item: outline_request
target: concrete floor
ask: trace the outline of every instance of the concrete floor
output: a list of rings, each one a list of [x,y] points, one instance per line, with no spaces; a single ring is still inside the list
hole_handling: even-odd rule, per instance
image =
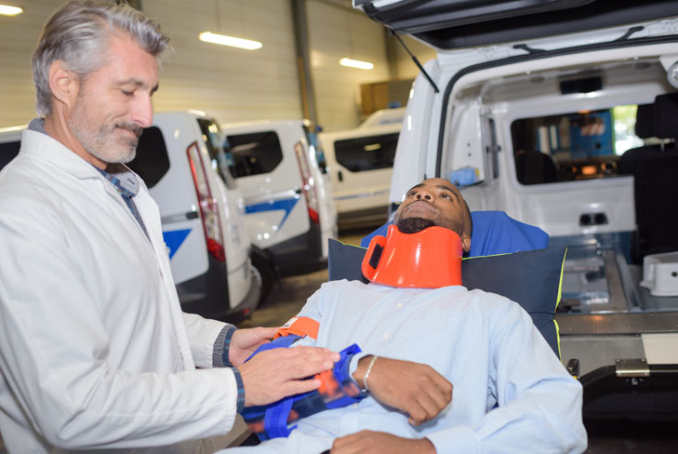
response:
[[[657,454],[678,454],[678,421],[664,422],[643,422],[620,420],[616,421],[586,421],[589,438],[589,447],[586,454],[636,454],[640,453]],[[271,298],[260,308],[255,311],[250,320],[240,323],[238,327],[271,326],[280,326],[298,313],[308,297],[314,293],[328,278],[327,269],[309,274],[283,279],[273,293]],[[340,232],[340,241],[351,244],[359,244],[361,238],[373,229]]]

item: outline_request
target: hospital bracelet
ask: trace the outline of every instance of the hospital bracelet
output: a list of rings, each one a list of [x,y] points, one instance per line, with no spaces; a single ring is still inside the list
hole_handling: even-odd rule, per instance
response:
[[[378,355],[374,355],[371,360],[369,364],[366,372],[363,379],[363,384],[365,389],[369,392],[371,392],[368,386],[367,380],[376,361],[379,356]]]

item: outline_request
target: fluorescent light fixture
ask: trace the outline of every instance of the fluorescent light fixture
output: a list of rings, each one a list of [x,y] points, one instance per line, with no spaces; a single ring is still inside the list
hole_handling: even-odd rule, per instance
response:
[[[16,126],[12,127],[0,128],[0,133],[8,132],[13,131],[21,131],[25,129],[26,129],[27,125],[22,125],[24,126]]]
[[[4,15],[13,16],[23,13],[23,9],[19,7],[4,5],[0,4],[0,15]]]
[[[370,70],[374,68],[374,64],[370,62],[363,61],[346,58],[342,58],[340,61],[340,65],[350,67],[367,70]]]
[[[204,42],[205,42],[250,50],[260,49],[262,47],[262,43],[260,42],[218,34],[207,31],[200,33],[199,39]]]

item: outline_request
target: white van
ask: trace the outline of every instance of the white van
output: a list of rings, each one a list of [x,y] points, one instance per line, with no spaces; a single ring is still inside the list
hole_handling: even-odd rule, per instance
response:
[[[456,2],[420,2],[385,0],[354,0],[368,15],[399,33],[409,33],[437,49],[437,58],[423,65],[425,70],[415,80],[397,150],[389,202],[397,207],[408,189],[427,177],[456,177],[462,172],[471,171],[462,192],[473,210],[502,210],[520,221],[539,226],[551,235],[551,244],[569,246],[562,287],[563,297],[557,315],[563,360],[578,359],[578,375],[584,387],[584,413],[587,417],[676,415],[678,408],[678,268],[678,254],[654,257],[652,267],[642,267],[654,253],[678,251],[678,152],[675,141],[678,131],[678,1],[614,2],[610,1]],[[660,274],[668,279],[660,289]]]
[[[262,275],[262,299],[268,295],[275,280],[279,277],[308,273],[326,266],[328,253],[328,239],[337,237],[336,216],[331,200],[332,191],[323,176],[318,164],[318,155],[309,138],[308,123],[302,120],[282,120],[278,121],[261,121],[222,125],[230,172],[221,172],[236,177],[245,199],[245,222],[253,244],[252,262]]]
[[[325,133],[321,133],[319,138],[322,144],[329,174],[332,182],[334,201],[340,227],[347,228],[381,224],[387,219],[389,202],[388,198],[393,164],[398,138],[406,108],[398,108],[378,111],[371,115],[356,129]]]
[[[143,178],[160,210],[164,239],[167,246],[172,271],[183,310],[210,318],[236,321],[249,314],[256,306],[260,293],[260,279],[251,265],[249,257],[250,241],[242,221],[243,211],[242,197],[233,178],[222,180],[214,169],[224,160],[219,129],[215,122],[198,112],[155,113],[153,126],[146,129],[140,139],[136,158],[127,165]],[[0,130],[0,169],[19,152],[22,127]]]

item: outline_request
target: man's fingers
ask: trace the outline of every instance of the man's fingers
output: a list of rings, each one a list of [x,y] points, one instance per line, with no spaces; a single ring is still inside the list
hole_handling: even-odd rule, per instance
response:
[[[431,386],[428,390],[427,394],[431,401],[431,404],[435,406],[438,412],[445,408],[451,401],[452,396],[451,385],[448,381],[449,387],[446,386],[442,388],[438,386]]]
[[[334,454],[338,453],[343,454],[360,453],[362,444],[363,444],[365,438],[369,437],[370,432],[366,430],[365,430],[335,439],[333,443],[331,453]]]
[[[436,392],[440,398],[436,399],[429,394],[423,393],[418,396],[416,401],[413,405],[409,420],[411,425],[419,425],[434,418],[445,408],[447,404],[440,404],[444,401],[440,397],[440,393]]]
[[[435,374],[431,377],[448,401],[448,403],[452,400],[453,385],[445,377],[438,373],[434,370]]]
[[[279,329],[279,327],[259,327],[259,333],[256,333],[261,336],[262,340],[268,339],[272,339],[275,335]]]
[[[245,391],[245,406],[263,405],[273,402],[290,395],[311,391],[320,387],[316,380],[303,380],[331,368],[335,360],[339,360],[339,354],[326,349],[311,347],[298,347],[287,349],[274,349],[261,352],[244,364],[238,366]]]
[[[285,395],[293,395],[305,393],[318,389],[321,385],[321,381],[317,379],[308,379],[302,380],[290,381],[286,383],[281,387],[281,391]]]
[[[335,361],[338,361],[339,354],[326,349],[322,349],[311,347],[296,347],[298,348],[288,349],[281,355],[280,361],[285,361],[289,369],[289,373],[288,378],[295,380],[309,377],[329,369],[333,367]]]

